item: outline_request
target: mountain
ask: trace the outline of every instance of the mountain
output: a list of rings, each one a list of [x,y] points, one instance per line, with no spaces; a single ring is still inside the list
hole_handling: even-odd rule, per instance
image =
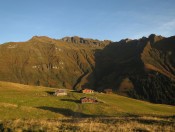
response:
[[[57,40],[42,36],[40,37],[36,36],[26,42],[17,42],[2,44],[0,47],[0,80],[13,82],[17,82],[25,84],[34,85],[40,85],[52,87],[65,87],[70,89],[74,88],[78,88],[79,82],[83,80],[94,68],[94,57],[93,55],[96,49],[101,47],[93,45],[71,44],[67,43],[61,40]]]
[[[54,39],[44,36],[36,36],[25,42],[11,42],[0,45],[0,80],[3,81],[16,82],[31,85],[40,85],[44,86],[66,88],[79,90],[85,88],[91,88],[100,91],[108,88],[112,89],[119,94],[130,97],[149,101],[157,103],[175,104],[175,36],[167,38],[151,34],[148,38],[144,37],[138,40],[124,39],[118,42],[113,42],[108,40],[102,41],[91,39],[87,39],[75,36],[73,37],[67,37],[60,39]]]
[[[112,43],[112,41],[108,40],[101,41],[92,39],[83,38],[76,36],[72,37],[65,37],[60,40],[71,43],[79,44],[83,44],[96,45],[105,46],[109,44],[110,43]]]
[[[96,76],[96,82],[95,86],[98,90],[102,90],[106,88],[110,88],[115,90],[120,94],[132,97],[138,99],[147,100],[156,103],[160,103],[175,104],[175,44],[175,37],[166,38],[161,36],[157,36],[152,34],[147,38],[144,37],[138,40],[131,40],[127,39],[116,42],[109,45],[104,48],[100,53],[96,54],[97,62],[94,72]]]

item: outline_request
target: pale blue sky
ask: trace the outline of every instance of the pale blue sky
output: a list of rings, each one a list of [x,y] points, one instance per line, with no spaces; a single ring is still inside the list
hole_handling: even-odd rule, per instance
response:
[[[170,36],[175,35],[175,0],[0,0],[0,43],[11,41],[25,41],[36,35],[41,36],[48,36],[52,38],[61,38],[65,36],[82,36],[80,37],[99,39],[101,40],[108,39],[115,41],[125,38],[138,38],[143,36],[147,36],[152,33],[159,34],[165,36]]]

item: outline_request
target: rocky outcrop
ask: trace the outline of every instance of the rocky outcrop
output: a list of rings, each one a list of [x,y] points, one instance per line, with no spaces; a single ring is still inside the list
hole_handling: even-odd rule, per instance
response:
[[[65,37],[61,39],[62,41],[70,43],[79,44],[86,44],[93,45],[91,44],[96,45],[107,45],[113,42],[109,40],[99,41],[101,40],[87,39],[76,36],[73,37]]]

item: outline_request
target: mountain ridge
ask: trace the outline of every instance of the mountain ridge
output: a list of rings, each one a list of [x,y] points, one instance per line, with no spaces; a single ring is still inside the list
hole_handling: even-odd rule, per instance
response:
[[[102,41],[91,39],[87,39],[79,37],[65,37],[61,39],[53,39],[46,36],[35,36],[25,42],[11,42],[1,45],[0,46],[0,80],[3,81],[16,82],[31,85],[41,85],[51,87],[56,87],[80,90],[86,88],[94,89],[98,91],[102,91],[107,88],[113,89],[113,91],[123,95],[139,99],[146,100],[157,103],[175,104],[175,99],[174,95],[175,91],[175,87],[174,83],[175,79],[175,38],[174,36],[167,38],[152,34],[150,36],[132,40],[130,39],[126,39],[116,42],[106,40]]]

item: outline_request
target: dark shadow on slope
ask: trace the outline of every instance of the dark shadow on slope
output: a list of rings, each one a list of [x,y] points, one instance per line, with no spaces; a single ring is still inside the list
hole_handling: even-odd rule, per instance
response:
[[[77,103],[81,103],[80,100],[67,99],[61,99],[61,101],[64,101]]]
[[[4,128],[3,123],[0,123],[0,132],[2,131],[3,132],[4,130]]]
[[[76,86],[81,82],[82,78],[88,74],[88,72],[85,72],[84,74],[80,76],[75,84],[74,83],[73,89],[76,89]]]
[[[97,49],[96,51],[95,49],[94,58],[95,65],[91,72],[87,77],[87,79],[88,81],[80,87],[83,89],[88,88],[92,89],[97,90],[96,88],[96,84],[97,80],[96,77],[97,73],[96,75],[96,70],[98,69],[98,65],[97,65],[99,61],[100,57],[99,59],[100,56],[97,55],[100,55],[103,50],[101,49]]]
[[[46,91],[46,93],[50,95],[54,95],[55,92],[50,91]]]
[[[144,70],[144,65],[141,59],[141,53],[142,53],[147,41],[140,42],[137,40],[133,40],[128,42],[124,40],[120,42],[118,42],[112,43],[100,50],[96,50],[94,55],[95,57],[95,67],[91,75],[88,76],[88,78],[89,82],[83,86],[88,86],[88,83],[92,83],[92,76],[94,79],[93,85],[91,88],[89,84],[89,88],[94,89],[101,92],[105,89],[109,88],[115,90],[113,91],[117,91],[120,84],[123,79],[132,75],[138,74],[142,74]]]
[[[175,120],[175,115],[171,115],[173,116],[160,116],[160,118],[168,119],[172,119]]]
[[[63,108],[58,108],[52,107],[42,106],[40,107],[36,107],[39,109],[50,111],[52,112],[61,114],[67,117],[73,117],[71,116],[76,117],[80,117],[89,116],[87,115],[79,112],[75,112],[69,109]]]
[[[127,96],[132,98],[149,101],[155,103],[167,104],[174,105],[175,103],[174,93],[175,83],[174,85],[170,78],[168,78],[160,73],[156,72],[157,71],[145,69],[145,65],[142,59],[143,52],[145,57],[149,56],[150,52],[154,52],[154,49],[148,48],[147,45],[152,42],[152,38],[143,38],[138,40],[123,40],[119,42],[112,43],[100,50],[96,50],[94,55],[95,59],[95,66],[92,73],[87,77],[88,82],[81,87],[90,88],[101,92],[105,89],[111,89],[119,94]],[[161,49],[155,48],[158,50],[162,50],[166,47],[167,41],[161,40],[157,41],[150,45],[154,48],[157,46],[163,48]],[[129,86],[123,85],[125,86],[121,86],[124,79],[129,79],[130,84]],[[172,38],[170,47],[172,48],[174,43],[174,39]],[[172,57],[174,54],[174,49],[171,53],[168,52]],[[165,55],[164,52],[159,51],[162,56]],[[152,63],[148,61],[152,58],[147,58],[148,60],[147,64]],[[165,48],[167,52],[170,49]]]
[[[81,93],[81,90],[76,90],[78,91],[71,91],[69,92],[76,93]]]
[[[120,123],[123,122],[137,122],[141,124],[147,125],[151,125],[155,124],[153,125],[166,126],[173,125],[175,124],[175,120],[171,120],[171,119],[172,118],[167,118],[167,119],[163,118],[157,119],[156,118],[150,119],[148,115],[148,118],[142,118],[142,116],[136,115],[126,115],[128,116],[114,117],[110,117],[98,118],[102,120],[98,120],[102,123],[114,124],[120,122]],[[166,120],[169,119],[170,119],[170,120]]]
[[[137,118],[142,117],[140,115],[128,113],[125,113],[121,116],[124,117],[128,117]]]
[[[136,121],[142,124],[152,125],[150,124],[161,125],[161,126],[164,125],[171,125],[175,124],[175,122],[174,121],[166,120],[160,120],[146,119],[133,119],[133,121]]]
[[[67,117],[82,118],[106,118],[111,119],[112,116],[103,115],[99,115],[93,114],[94,115],[90,114],[86,114],[82,112],[76,112],[66,108],[58,108],[45,106],[41,106],[39,107],[35,107],[39,109],[45,110],[56,113],[61,114]]]

